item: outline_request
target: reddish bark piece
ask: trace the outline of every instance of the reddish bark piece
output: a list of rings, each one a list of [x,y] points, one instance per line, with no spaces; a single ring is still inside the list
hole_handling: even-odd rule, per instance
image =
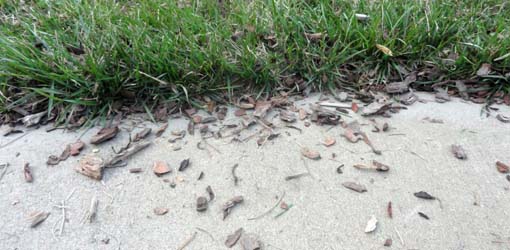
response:
[[[238,117],[243,116],[247,113],[246,112],[245,109],[239,109],[235,111],[234,114],[234,115]]]
[[[163,125],[159,127],[156,131],[156,137],[159,137],[164,133],[168,126],[168,123],[164,123]]]
[[[309,115],[308,114],[303,108],[300,108],[298,111],[299,116],[298,114],[298,116],[300,120],[302,120],[307,119],[305,118]]]
[[[23,169],[24,177],[26,182],[30,183],[33,182],[33,178],[30,167],[29,168],[29,163],[25,163]]]
[[[509,173],[510,171],[510,167],[502,162],[498,161],[497,160],[496,165],[498,172],[503,173]]]
[[[153,170],[154,174],[155,174],[159,177],[170,172],[171,172],[171,170],[167,165],[165,162],[159,161],[155,161],[153,165]]]
[[[321,158],[320,153],[311,149],[307,148],[304,148],[301,150],[301,154],[306,157],[313,160],[319,160]]]
[[[360,193],[366,192],[367,190],[365,186],[364,185],[353,182],[345,182],[341,184],[344,186],[344,187]]]
[[[352,111],[355,113],[357,113],[359,109],[358,105],[354,102],[352,102],[351,107]]]
[[[78,167],[75,170],[80,173],[91,178],[99,180],[102,178],[103,160],[100,158],[94,155],[87,155],[80,159]]]
[[[92,137],[90,143],[93,144],[99,144],[106,141],[111,139],[115,137],[119,131],[119,129],[116,125],[115,127],[106,128],[102,128],[97,134]]]
[[[80,154],[81,150],[85,147],[85,143],[80,140],[79,140],[74,143],[71,143],[69,146],[70,151],[69,152],[71,156],[76,156]]]
[[[327,147],[329,147],[335,144],[336,142],[336,140],[332,137],[326,137],[324,141],[321,143]]]
[[[153,212],[157,215],[161,215],[159,216],[166,214],[169,210],[169,209],[161,207],[156,207],[158,208],[154,208]]]
[[[226,247],[231,248],[237,243],[241,236],[244,230],[242,229],[244,228],[239,228],[232,234],[227,236],[227,238],[225,242],[225,246],[228,246]]]

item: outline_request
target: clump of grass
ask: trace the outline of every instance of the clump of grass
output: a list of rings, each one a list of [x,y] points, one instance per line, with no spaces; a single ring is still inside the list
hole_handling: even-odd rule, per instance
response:
[[[489,80],[499,90],[509,90],[510,50],[510,5],[503,0],[476,1],[466,0],[397,1],[299,0],[170,1],[166,0],[136,1],[95,0],[21,1],[1,0],[0,5],[0,111],[7,111],[30,100],[45,104],[49,111],[56,106],[84,105],[97,114],[108,110],[115,101],[148,103],[169,102],[193,102],[193,97],[206,94],[233,96],[236,91],[260,93],[270,93],[276,90],[301,90],[306,87],[321,90],[343,87],[358,89],[370,84],[384,83],[404,77],[405,72],[431,67],[441,74],[430,76],[423,85],[446,79],[465,79],[473,76],[482,63],[490,63],[499,76]],[[392,49],[393,57],[386,56],[375,47],[378,43]],[[357,12],[371,16],[367,21],[359,21],[356,17]]]

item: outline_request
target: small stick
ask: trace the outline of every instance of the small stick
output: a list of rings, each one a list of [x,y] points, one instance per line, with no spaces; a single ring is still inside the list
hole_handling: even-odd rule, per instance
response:
[[[287,181],[300,178],[301,177],[310,175],[310,173],[306,172],[308,173],[302,173],[294,175],[292,175],[285,177],[286,182]]]
[[[96,217],[97,213],[98,201],[97,196],[94,195],[94,196],[91,201],[87,216],[87,220],[88,220],[91,224]]]
[[[236,174],[236,170],[239,165],[239,164],[236,163],[232,168],[231,172],[234,180],[234,185],[236,186],[238,185],[238,181],[239,179]]]
[[[216,241],[212,234],[207,231],[207,230],[197,227],[196,228],[196,229],[206,234],[214,241]]]
[[[283,192],[280,198],[273,207],[268,210],[262,214],[258,216],[251,218],[247,219],[250,220],[254,220],[259,219],[273,211],[281,202],[283,199],[285,195],[285,192]]]
[[[149,146],[152,142],[143,142],[142,140],[142,142],[135,144],[131,147],[124,151],[116,155],[111,159],[107,161],[104,165],[105,168],[112,167],[113,167],[117,164],[125,160],[132,155],[144,149]]]
[[[404,240],[403,239],[400,234],[400,233],[395,226],[394,228],[403,246],[405,246]]]
[[[193,235],[184,242],[183,241],[183,245],[182,243],[181,246],[176,249],[178,250],[182,250],[188,245],[190,244],[188,243],[192,243],[191,242],[196,236],[197,232],[194,232]]]

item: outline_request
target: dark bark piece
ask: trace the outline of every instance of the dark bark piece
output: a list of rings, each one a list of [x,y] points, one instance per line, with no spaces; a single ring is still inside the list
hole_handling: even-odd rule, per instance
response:
[[[111,139],[115,137],[119,131],[119,129],[116,125],[115,127],[107,128],[102,128],[97,134],[92,137],[90,143],[93,144],[99,144],[106,141]]]
[[[200,123],[204,124],[209,123],[216,122],[218,119],[216,117],[210,116],[208,117],[206,117],[202,119]]]
[[[130,171],[128,172],[133,173],[138,173],[142,172],[142,168],[132,168],[128,170]]]
[[[51,213],[47,212],[40,211],[34,213],[29,217],[30,227],[32,228],[36,227],[46,220],[50,214]]]
[[[467,159],[467,155],[465,151],[462,146],[458,145],[453,145],[452,144],[451,149],[452,152],[455,157],[462,160],[466,160]]]
[[[215,195],[211,187],[212,186],[208,186],[207,185],[206,190],[209,196],[209,201],[210,201],[214,200],[215,196]]]
[[[418,212],[419,216],[420,216],[425,219],[428,220],[430,219],[427,215],[421,212]]]
[[[45,163],[48,165],[58,165],[58,164],[60,161],[59,157],[54,155],[50,155],[48,158],[47,162]]]
[[[16,129],[13,127],[9,127],[3,134],[3,136],[6,136],[17,133],[23,133],[23,131],[21,130]]]
[[[183,171],[189,167],[190,163],[190,159],[189,158],[184,160],[180,163],[180,165],[178,171]]]
[[[141,131],[137,133],[136,134],[134,139],[133,142],[136,142],[141,140],[145,138],[151,133],[152,129],[150,128],[146,128]]]
[[[82,44],[80,44],[80,47],[77,47],[72,45],[68,45],[66,46],[66,50],[71,53],[76,55],[80,55],[85,54],[85,51]]]
[[[496,165],[498,172],[503,173],[509,173],[510,171],[510,167],[502,162],[498,161],[497,160]]]
[[[504,123],[510,123],[510,118],[509,116],[501,115],[503,114],[498,114],[496,117],[498,120]]]
[[[197,198],[196,206],[196,210],[200,212],[203,212],[207,210],[208,206],[208,201],[206,197],[201,196]]]
[[[392,201],[388,202],[387,209],[387,213],[389,218],[393,218],[392,206],[392,202],[390,202]]]
[[[231,248],[237,243],[241,236],[244,230],[243,228],[239,228],[232,234],[227,236],[227,238],[225,242],[225,246],[229,248]]]
[[[109,167],[114,167],[118,166],[119,163],[121,163],[131,156],[142,150],[146,148],[152,144],[152,142],[148,141],[139,141],[141,142],[134,143],[128,148],[120,153],[117,154],[109,160],[105,162],[104,167],[108,168]]]
[[[240,242],[243,250],[260,250],[261,248],[261,243],[257,237],[253,235],[245,234],[244,235],[241,239]]]
[[[163,125],[159,127],[156,131],[156,137],[159,137],[164,133],[168,126],[168,123],[164,123]]]
[[[295,114],[289,111],[283,110],[280,113],[280,119],[283,121],[291,123],[295,122],[297,119]]]
[[[222,208],[223,212],[223,221],[229,215],[234,207],[243,202],[244,199],[243,196],[236,196],[232,198],[225,203]]]
[[[350,189],[357,192],[362,193],[367,191],[366,187],[364,185],[353,182],[345,182],[341,184],[345,187],[345,188]]]
[[[389,166],[379,162],[375,160],[372,161],[374,162],[372,162],[374,166],[375,166],[377,171],[386,172],[390,170]]]
[[[418,197],[418,198],[430,200],[434,200],[437,198],[433,196],[424,191],[422,191],[414,193],[414,196]]]
[[[70,151],[71,152],[69,152],[71,156],[76,156],[80,154],[81,150],[85,147],[85,143],[80,140],[79,140],[74,143],[70,144],[69,143]]]
[[[392,244],[392,239],[389,238],[385,240],[384,245],[386,247],[390,247]]]
[[[33,178],[31,170],[29,166],[29,163],[25,163],[23,169],[24,177],[26,182],[30,183],[33,182]]]

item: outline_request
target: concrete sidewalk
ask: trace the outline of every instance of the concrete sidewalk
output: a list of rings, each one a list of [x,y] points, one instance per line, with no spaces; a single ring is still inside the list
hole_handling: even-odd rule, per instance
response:
[[[273,118],[280,136],[258,147],[256,137],[243,143],[227,139],[207,139],[204,151],[197,148],[200,138],[198,131],[194,136],[186,135],[179,151],[168,141],[173,130],[186,129],[187,121],[183,118],[170,120],[168,128],[161,138],[150,137],[154,144],[129,159],[126,167],[107,169],[101,181],[92,180],[73,170],[82,156],[93,153],[105,157],[112,154],[111,147],[119,148],[127,143],[130,129],[132,134],[145,127],[158,127],[136,117],[122,121],[121,131],[117,137],[97,147],[87,144],[99,128],[75,132],[54,131],[49,133],[42,129],[0,138],[1,146],[19,136],[23,137],[0,149],[0,163],[11,164],[0,182],[0,240],[2,249],[176,249],[196,233],[185,249],[227,249],[224,243],[228,235],[242,226],[247,234],[257,235],[265,249],[510,249],[510,182],[495,167],[496,160],[510,164],[510,125],[481,115],[481,106],[456,99],[447,103],[417,103],[390,118],[375,117],[379,123],[388,122],[391,131],[373,134],[371,121],[354,113],[345,121],[358,120],[374,145],[383,152],[376,156],[363,141],[354,144],[341,137],[343,130],[340,126],[305,126],[301,120],[293,124],[303,132],[284,127],[278,118]],[[80,156],[72,157],[56,166],[47,166],[45,162],[50,154],[59,155],[67,145],[81,137],[87,145]],[[197,196],[207,196],[206,188],[210,184],[216,196],[205,213],[196,212]],[[388,173],[359,170],[351,166],[360,163],[369,164],[373,159],[391,166]],[[233,209],[226,219],[222,221],[222,205],[235,195],[244,195],[244,202]],[[30,228],[27,219],[32,211],[49,211],[51,215],[36,228]],[[157,178],[152,171],[152,163],[157,160],[166,161],[174,172]],[[95,195],[99,201],[97,219],[91,224],[84,220],[91,200]],[[319,151],[323,159],[316,161],[302,158],[300,151],[303,146]],[[461,144],[468,154],[468,160],[455,159],[450,150],[452,144]],[[368,192],[358,193],[341,186],[347,180],[366,185]],[[30,162],[35,182],[26,184],[22,171],[24,162]],[[283,214],[279,206],[260,218],[251,220],[271,209],[281,199],[291,207]],[[377,229],[371,233],[364,232],[367,221],[374,215],[378,221]],[[66,219],[61,235],[62,209],[55,207],[74,191],[65,205]],[[413,193],[424,190],[440,200],[427,200],[416,198]],[[191,166],[183,172],[177,171],[180,161],[190,157]],[[332,135],[336,140],[336,145],[327,148],[319,142]],[[308,107],[307,103],[317,101],[317,96],[295,103],[299,107]],[[168,214],[158,216],[152,211],[157,207],[169,208]],[[284,180],[288,176],[307,172],[311,175],[291,180]],[[231,171],[235,163],[239,184],[235,185]],[[387,203],[392,201],[393,219],[387,216]],[[424,121],[426,117],[445,120],[443,124]],[[128,172],[133,167],[142,167],[143,172],[136,174]],[[392,247],[383,247],[385,239],[392,239]],[[510,108],[501,106],[499,112],[510,114]],[[337,173],[337,166],[344,164],[343,173]],[[423,219],[417,212],[425,213],[430,219]],[[423,99],[433,100],[433,96],[421,95]],[[235,119],[231,111],[226,120]],[[242,249],[239,243],[232,249]],[[202,171],[202,180],[197,180]]]

